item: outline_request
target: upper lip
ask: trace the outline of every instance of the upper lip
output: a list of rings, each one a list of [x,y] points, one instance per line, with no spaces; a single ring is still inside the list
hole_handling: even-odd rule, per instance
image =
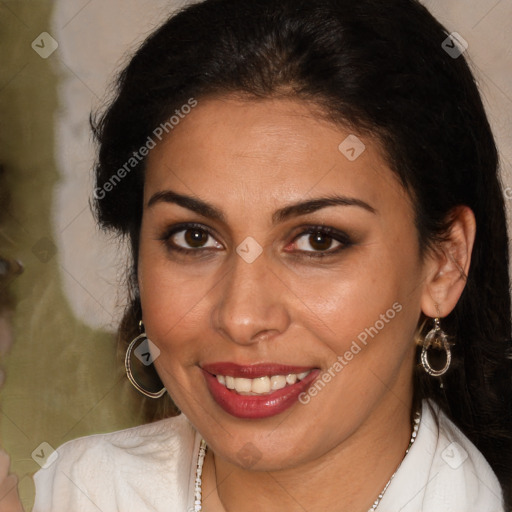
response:
[[[317,368],[310,366],[295,366],[272,363],[261,363],[249,365],[241,365],[230,362],[218,362],[203,364],[202,369],[213,375],[219,375],[236,377],[241,378],[256,378],[266,376],[281,375],[296,374],[305,372]]]

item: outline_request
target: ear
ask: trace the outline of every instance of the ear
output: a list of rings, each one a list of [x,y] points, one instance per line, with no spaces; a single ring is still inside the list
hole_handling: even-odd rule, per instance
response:
[[[451,210],[450,215],[452,222],[446,240],[438,244],[427,258],[425,263],[427,275],[421,302],[422,312],[429,317],[445,317],[454,309],[464,289],[469,270],[476,231],[476,222],[473,212],[468,206],[460,205]]]

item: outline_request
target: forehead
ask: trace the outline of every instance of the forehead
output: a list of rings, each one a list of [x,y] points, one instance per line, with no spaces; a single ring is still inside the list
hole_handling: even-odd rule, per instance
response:
[[[199,100],[197,106],[180,121],[149,154],[146,167],[145,188],[145,202],[151,194],[167,188],[202,197],[212,197],[243,200],[244,204],[252,203],[256,207],[269,200],[276,202],[335,192],[359,197],[366,202],[380,204],[387,201],[396,205],[396,201],[408,202],[408,197],[387,165],[379,143],[373,138],[360,136],[328,120],[318,107],[299,100],[285,99],[243,100],[227,97]]]

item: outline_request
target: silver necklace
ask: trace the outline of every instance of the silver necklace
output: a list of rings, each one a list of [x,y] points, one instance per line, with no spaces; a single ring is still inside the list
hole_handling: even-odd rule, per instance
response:
[[[413,429],[410,441],[408,447],[405,452],[404,456],[402,460],[381,492],[368,512],[372,512],[376,510],[380,502],[392,480],[395,475],[400,467],[405,457],[409,451],[416,438],[419,427],[421,417],[421,413],[419,410],[415,413]]]
[[[205,455],[206,457],[207,446],[205,441],[201,438],[197,460],[194,496],[194,512],[202,512],[202,472]],[[368,512],[374,512],[377,508],[391,482],[403,462],[403,458],[402,460],[377,498]],[[405,458],[416,438],[419,427],[421,416],[420,410],[415,413],[412,435],[408,447],[405,452],[404,457]]]

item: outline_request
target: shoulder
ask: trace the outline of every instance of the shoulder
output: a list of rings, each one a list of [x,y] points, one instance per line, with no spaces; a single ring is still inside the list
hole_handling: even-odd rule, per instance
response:
[[[33,512],[69,510],[113,510],[160,510],[159,502],[173,500],[183,495],[183,486],[188,486],[190,466],[196,438],[196,433],[186,416],[182,415],[111,433],[87,436],[70,441],[57,448],[55,461],[35,474],[36,496]]]
[[[92,450],[99,449],[114,453],[119,453],[137,459],[152,458],[162,451],[163,445],[176,451],[181,450],[186,440],[193,437],[194,432],[193,428],[184,415],[180,414],[179,416],[168,418],[151,423],[109,433],[89,435],[66,442],[57,449],[58,455],[67,456],[72,454],[76,459],[76,455],[84,456]]]
[[[75,439],[67,442],[57,448],[57,457],[54,464],[56,468],[73,467],[81,466],[85,469],[92,463],[110,465],[114,466],[120,470],[119,463],[124,462],[129,467],[133,466],[140,467],[149,462],[153,464],[157,461],[167,463],[178,458],[191,450],[194,434],[193,428],[184,415],[164,419],[156,422],[114,432],[87,436]]]
[[[428,404],[433,411],[430,420],[430,425],[438,424],[438,437],[431,470],[431,475],[436,477],[439,481],[433,494],[432,499],[439,497],[447,502],[454,502],[454,496],[461,493],[454,491],[454,486],[464,492],[464,496],[472,510],[486,512],[499,512],[503,510],[501,486],[493,470],[483,455],[467,436],[460,430],[434,402],[429,400]]]
[[[403,512],[504,512],[501,487],[495,474],[483,455],[459,428],[444,413],[437,404],[430,400],[424,400],[422,406],[422,417],[416,440],[397,471],[379,506],[381,512],[395,512],[399,509]]]

